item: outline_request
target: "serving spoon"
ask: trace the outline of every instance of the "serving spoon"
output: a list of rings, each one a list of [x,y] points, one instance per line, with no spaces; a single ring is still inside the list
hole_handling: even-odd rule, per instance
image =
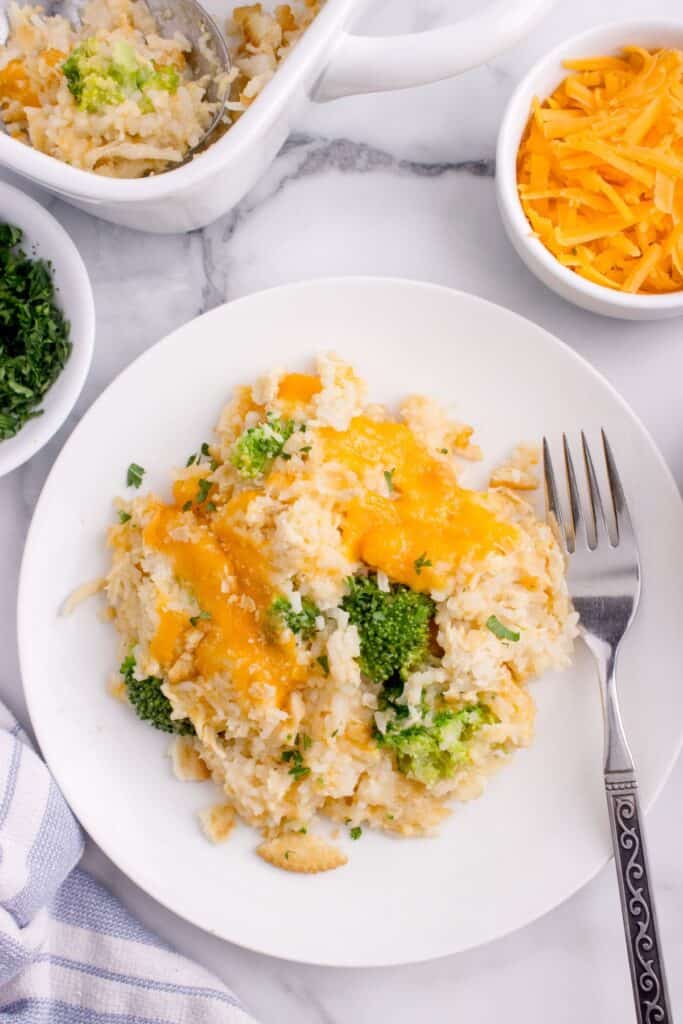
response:
[[[187,62],[195,78],[207,76],[206,98],[217,105],[214,116],[200,139],[186,154],[183,164],[204,146],[223,118],[229,91],[230,56],[224,36],[213,19],[197,0],[142,0],[154,19],[160,35],[170,39],[178,32],[189,41],[192,48],[187,57]],[[57,3],[47,4],[47,15],[61,14],[74,24],[80,24],[80,13],[87,0],[66,0]],[[0,14],[0,45],[4,45],[10,32],[4,3]],[[175,163],[169,170],[179,165]]]

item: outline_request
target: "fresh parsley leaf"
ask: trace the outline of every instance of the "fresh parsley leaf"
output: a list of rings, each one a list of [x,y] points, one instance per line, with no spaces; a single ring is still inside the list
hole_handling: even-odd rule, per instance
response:
[[[362,835],[362,829],[360,826],[356,826],[351,828],[349,833],[352,840],[358,840]]]
[[[216,507],[217,507],[214,502],[207,502],[206,507],[207,512],[212,513],[216,511]]]
[[[197,459],[197,454],[193,454],[188,457],[186,464],[186,467],[190,467],[195,463]]]
[[[385,470],[383,475],[386,482],[389,494],[393,493],[394,489],[393,476],[395,472],[395,467],[390,470]]]
[[[447,448],[441,448],[437,450],[442,454],[446,455],[449,454],[449,449]]]
[[[288,773],[297,781],[305,777],[310,774],[311,769],[304,764],[303,757],[300,751],[296,749],[290,749],[282,751],[282,760],[287,763],[292,763]]]
[[[203,456],[208,456],[209,454],[209,446],[207,442],[203,442],[200,449],[200,454]]]
[[[420,575],[423,568],[427,567],[431,567],[433,563],[427,557],[427,553],[423,552],[414,562],[414,567],[417,575]]]
[[[269,615],[273,618],[282,622],[294,633],[306,641],[311,639],[317,629],[316,622],[321,613],[313,601],[304,595],[301,600],[301,611],[295,611],[289,599],[284,596],[280,596],[273,601],[269,609]]]
[[[520,633],[509,629],[503,625],[495,615],[491,615],[486,622],[486,627],[499,639],[505,641],[517,642],[520,638]]]
[[[128,487],[140,488],[146,471],[143,467],[135,463],[131,463],[128,468],[127,472],[126,481]]]
[[[184,512],[189,511],[192,507],[192,500],[188,500],[183,504],[182,509]]]
[[[323,673],[326,677],[329,676],[330,669],[329,666],[329,659],[327,655],[323,654],[316,659],[317,663],[322,667]]]
[[[210,491],[214,484],[209,480],[205,478],[201,478],[198,482],[198,491],[195,500],[198,505],[203,503],[207,498]]]
[[[200,621],[207,621],[212,618],[211,613],[205,610],[201,610],[198,615],[190,617],[190,621],[192,626],[196,627]]]

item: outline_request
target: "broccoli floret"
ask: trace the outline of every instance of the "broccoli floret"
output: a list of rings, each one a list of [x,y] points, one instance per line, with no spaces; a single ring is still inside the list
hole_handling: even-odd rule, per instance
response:
[[[166,91],[172,94],[176,91],[180,82],[180,77],[176,68],[169,65],[157,67],[148,80],[145,87],[147,89],[156,89]]]
[[[301,611],[295,611],[290,601],[285,596],[280,596],[273,601],[269,610],[269,614],[282,620],[291,631],[305,640],[310,639],[316,631],[316,619],[321,615],[320,611],[313,601],[304,596],[301,600]]]
[[[180,735],[190,735],[195,733],[194,727],[189,719],[172,719],[172,705],[161,689],[162,680],[156,677],[148,677],[140,681],[134,677],[135,658],[130,655],[125,658],[120,667],[120,672],[126,685],[128,699],[139,718],[159,730]]]
[[[95,74],[99,75],[104,71],[103,62],[97,59],[97,42],[93,39],[87,39],[81,44],[74,48],[67,60],[61,66],[62,71],[65,76],[69,90],[80,105],[86,81],[89,76]]]
[[[284,445],[294,432],[296,425],[293,420],[282,420],[274,414],[269,414],[264,422],[248,429],[239,437],[234,446],[231,456],[231,463],[243,477],[252,479],[265,475],[270,469],[274,460],[283,454]]]
[[[112,47],[112,57],[107,70],[108,75],[120,86],[126,96],[142,90],[153,74],[152,66],[140,60],[132,45],[124,40],[116,40]]]
[[[104,57],[95,39],[88,39],[74,49],[62,67],[69,89],[80,108],[95,113],[104,107],[119,104],[127,98],[134,98],[144,113],[155,109],[145,91],[149,88],[162,89],[172,93],[177,89],[180,79],[177,69],[169,66],[156,67],[140,58],[131,44],[122,39],[113,43],[111,58]]]
[[[400,584],[392,584],[389,591],[380,590],[375,576],[357,576],[346,581],[350,592],[342,599],[341,606],[348,614],[350,621],[358,628],[360,639],[360,666],[363,673],[375,682],[382,683],[396,676],[403,680],[424,661],[428,653],[429,635],[429,623],[435,612],[434,603],[430,597]]]
[[[96,113],[106,106],[116,105],[122,102],[125,97],[116,82],[104,75],[93,74],[87,76],[83,82],[79,105],[82,109],[90,113]]]
[[[442,779],[450,778],[468,758],[468,743],[480,726],[495,720],[491,711],[483,703],[463,706],[459,711],[446,710],[436,713],[432,725],[414,725],[402,730],[398,727],[396,722],[389,722],[385,734],[376,729],[375,738],[380,746],[391,751],[395,755],[396,765],[401,772],[428,786]]]

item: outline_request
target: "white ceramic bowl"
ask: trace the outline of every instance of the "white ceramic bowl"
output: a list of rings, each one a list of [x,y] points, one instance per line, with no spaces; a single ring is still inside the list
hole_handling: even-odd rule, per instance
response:
[[[41,205],[15,188],[0,182],[0,221],[19,227],[24,233],[22,246],[28,255],[35,255],[51,262],[57,301],[70,323],[70,338],[73,348],[63,370],[45,396],[41,405],[43,414],[28,421],[15,437],[0,442],[0,477],[24,463],[49,441],[63,423],[75,404],[85,382],[92,359],[95,328],[95,317],[93,296],[86,268],[75,245],[65,230]]]
[[[108,178],[70,166],[0,133],[0,163],[94,215],[132,228],[161,233],[187,231],[202,227],[231,209],[251,188],[284,143],[303,104],[309,99],[328,100],[345,95],[403,88],[452,76],[487,61],[525,35],[554,0],[493,0],[459,23],[424,32],[386,37],[366,37],[347,34],[352,23],[369,0],[327,0],[322,10],[249,111],[219,140],[198,157],[166,173],[135,180]],[[237,0],[204,0],[204,5],[220,26]]]
[[[663,319],[683,314],[683,291],[659,295],[631,295],[594,284],[560,264],[539,239],[534,236],[518,196],[516,176],[516,159],[520,141],[529,116],[533,96],[545,99],[568,73],[562,66],[563,59],[615,53],[624,45],[636,44],[646,47],[683,47],[683,22],[645,20],[613,23],[589,30],[566,40],[533,66],[518,86],[510,100],[500,128],[497,147],[496,185],[499,208],[506,231],[517,252],[530,270],[546,285],[565,299],[587,310],[612,317],[633,320]]]

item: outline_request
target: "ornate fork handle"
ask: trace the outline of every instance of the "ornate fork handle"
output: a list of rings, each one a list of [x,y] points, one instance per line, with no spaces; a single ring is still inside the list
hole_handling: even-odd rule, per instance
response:
[[[654,901],[650,886],[647,856],[641,821],[637,782],[633,770],[605,772],[605,783],[628,952],[636,1004],[638,1024],[673,1024],[662,960]]]

